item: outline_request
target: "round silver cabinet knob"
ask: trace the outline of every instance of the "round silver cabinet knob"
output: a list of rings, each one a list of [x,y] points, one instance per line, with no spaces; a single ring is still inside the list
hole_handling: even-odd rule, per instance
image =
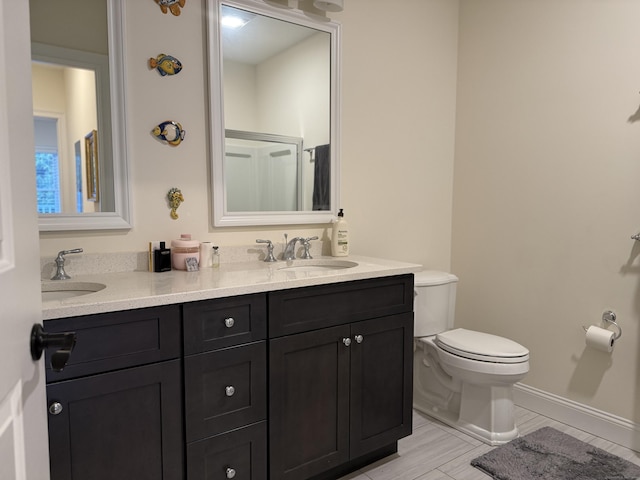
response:
[[[355,335],[354,340],[355,338],[355,341],[359,344],[363,342],[363,336],[361,335]]]
[[[232,386],[226,386],[225,390],[226,396],[230,397],[234,395],[235,391],[235,388]]]
[[[351,345],[351,339],[349,338],[343,338],[343,344],[348,347],[349,346]]]
[[[62,405],[58,402],[54,402],[49,406],[49,410],[50,414],[54,415],[58,415],[62,412],[63,408]]]
[[[226,478],[231,479],[232,479],[236,476],[236,472],[235,469],[228,467],[226,470]]]
[[[227,317],[229,318],[225,318],[224,322],[226,327],[229,328],[233,327],[235,323],[235,320],[231,317]]]

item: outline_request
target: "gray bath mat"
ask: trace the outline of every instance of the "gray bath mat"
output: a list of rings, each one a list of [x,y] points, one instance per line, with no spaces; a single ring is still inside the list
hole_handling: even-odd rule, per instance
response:
[[[550,427],[544,427],[532,433],[516,439],[471,461],[471,465],[483,471],[497,480],[640,480],[640,467],[634,464]]]

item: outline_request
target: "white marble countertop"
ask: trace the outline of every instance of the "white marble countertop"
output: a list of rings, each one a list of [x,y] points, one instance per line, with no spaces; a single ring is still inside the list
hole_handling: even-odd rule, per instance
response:
[[[422,267],[416,264],[359,256],[344,257],[318,257],[313,260],[297,260],[290,262],[265,263],[260,261],[224,263],[218,268],[207,268],[196,272],[176,271],[154,273],[143,271],[133,271],[78,275],[69,280],[54,282],[88,282],[105,284],[105,288],[96,292],[66,299],[42,301],[43,320],[78,316],[225,297],[293,288],[420,272]],[[316,271],[292,270],[283,269],[292,265],[317,264],[337,261],[347,261],[359,263],[356,267]]]

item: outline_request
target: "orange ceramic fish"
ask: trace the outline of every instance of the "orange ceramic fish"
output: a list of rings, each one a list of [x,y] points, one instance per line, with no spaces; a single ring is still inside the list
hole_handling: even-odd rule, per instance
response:
[[[169,75],[173,75],[179,73],[182,69],[182,65],[180,61],[174,57],[169,55],[161,54],[154,58],[149,58],[149,64],[150,68],[154,68],[163,76]]]

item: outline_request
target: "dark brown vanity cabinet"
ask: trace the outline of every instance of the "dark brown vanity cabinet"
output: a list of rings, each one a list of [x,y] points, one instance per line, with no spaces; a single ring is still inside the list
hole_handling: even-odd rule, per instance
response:
[[[401,276],[273,292],[269,294],[269,410],[270,480],[301,480],[339,477],[341,472],[351,470],[396,451],[398,439],[411,434],[413,312],[413,275]]]
[[[148,480],[180,480],[184,478],[182,404],[180,306],[165,306],[114,313],[50,320],[45,323],[46,332],[76,332],[77,343],[64,370],[57,373],[50,368],[50,352],[46,352],[46,369],[51,480],[102,480],[125,479]]]
[[[267,307],[266,293],[189,303],[183,306],[184,335],[185,412],[187,451],[187,474],[189,480],[209,480],[231,478],[238,480],[267,480]]]
[[[277,291],[120,312],[45,321],[45,332],[76,332],[77,344],[64,371],[46,370],[52,480],[221,480],[328,480],[397,451],[397,440],[411,433],[413,305],[413,275],[396,276]]]

